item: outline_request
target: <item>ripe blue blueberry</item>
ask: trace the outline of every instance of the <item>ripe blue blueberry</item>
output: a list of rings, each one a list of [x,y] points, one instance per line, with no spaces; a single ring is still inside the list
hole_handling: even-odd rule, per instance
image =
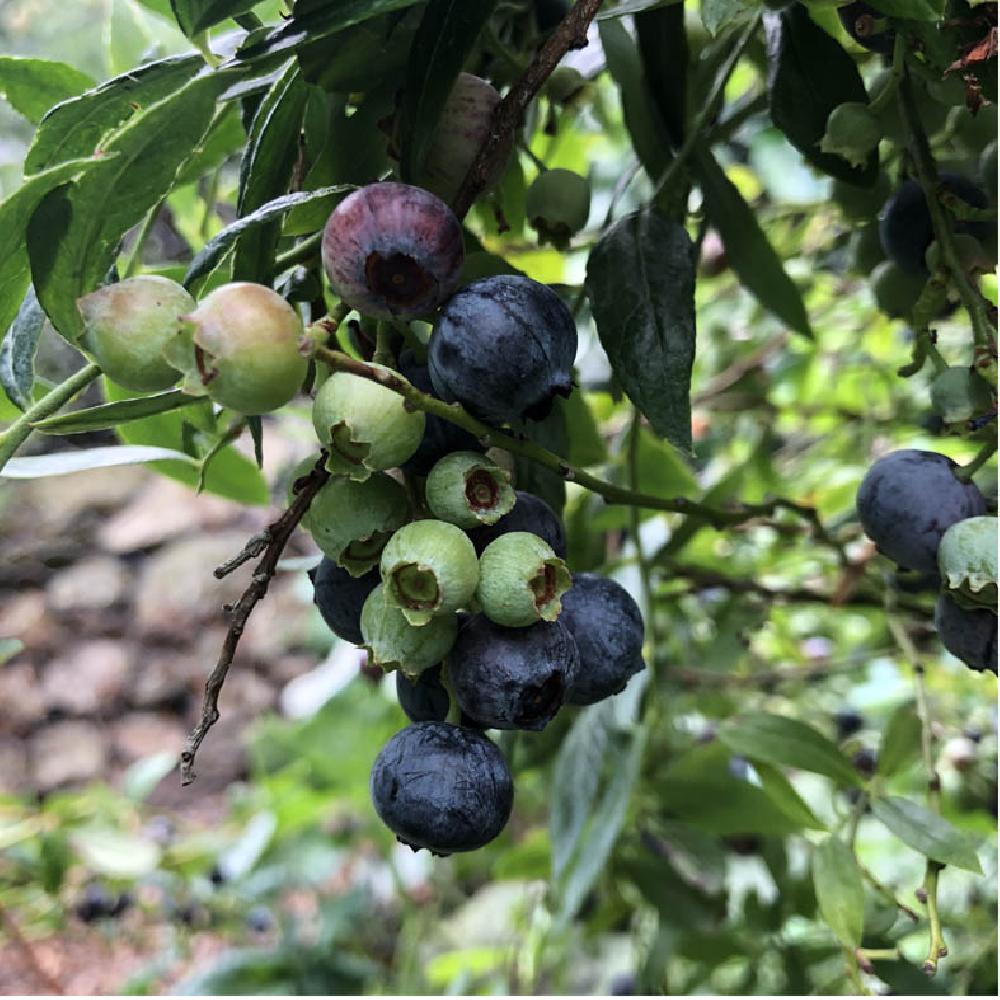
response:
[[[990,671],[996,674],[998,670],[998,616],[990,609],[968,609],[962,607],[946,593],[941,593],[936,604],[934,619],[940,641],[945,649],[975,671]]]
[[[537,535],[550,546],[557,557],[566,559],[566,542],[564,529],[561,521],[545,501],[534,495],[523,491],[515,491],[516,500],[513,509],[492,525],[475,528],[468,531],[478,556],[493,541],[501,535],[512,532],[527,532]]]
[[[430,376],[439,397],[449,402],[459,401],[467,410],[488,423],[498,425],[526,418],[541,419],[546,416],[556,395],[568,396],[572,388],[572,368],[577,346],[576,325],[568,309],[550,288],[523,276],[498,275],[473,282],[454,295],[443,307],[430,342],[429,355]]]
[[[370,793],[378,815],[399,841],[416,850],[424,848],[439,856],[478,849],[497,837],[508,821],[513,803],[513,783],[507,764],[498,748],[480,732],[442,722],[416,722],[394,735],[378,755],[371,774]]]
[[[363,187],[340,202],[327,221],[322,242],[322,259],[333,290],[345,302],[365,315],[385,319],[412,319],[429,314],[456,289],[465,254],[461,226],[448,205],[424,189],[393,182],[380,182]]]
[[[441,682],[441,665],[437,665],[420,674],[415,680],[408,679],[402,671],[396,671],[396,696],[401,707],[411,722],[446,721],[450,706],[450,699],[447,690]]]
[[[314,585],[314,601],[328,627],[341,639],[359,645],[363,642],[360,624],[361,612],[366,599],[380,582],[378,570],[373,568],[360,577],[353,575],[325,556],[320,564],[310,575]]]
[[[556,715],[578,673],[579,657],[572,635],[558,622],[538,622],[527,627],[509,628],[496,624],[481,613],[471,619],[461,630],[447,660],[455,699],[465,713],[488,728],[540,730]]]
[[[575,639],[580,654],[580,667],[576,680],[567,695],[567,703],[579,705],[591,704],[623,690],[631,676],[646,667],[642,657],[644,629],[641,613],[636,603],[624,588],[614,581],[596,574],[574,574],[572,586],[562,599],[563,607],[559,620]]]
[[[942,536],[951,525],[961,520],[986,513],[986,503],[976,484],[963,482],[955,475],[956,463],[941,454],[904,448],[884,456],[873,465],[863,479],[857,495],[857,512],[865,533],[888,558],[909,569],[927,572],[937,571],[937,553]]]
[[[934,236],[930,213],[924,193],[917,181],[911,179],[904,182],[886,202],[879,215],[879,230],[881,242],[887,257],[905,271],[914,274],[927,274],[925,256]],[[976,183],[961,174],[943,173],[940,178],[943,188],[975,208],[988,207],[988,196]],[[955,232],[970,235],[982,241],[990,237],[991,223],[955,220]]]

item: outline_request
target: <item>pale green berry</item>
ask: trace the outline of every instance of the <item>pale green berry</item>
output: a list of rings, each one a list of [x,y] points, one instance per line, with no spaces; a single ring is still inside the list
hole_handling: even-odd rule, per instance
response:
[[[247,282],[234,282],[215,289],[184,320],[179,331],[166,346],[165,357],[185,374],[184,389],[194,394],[207,395],[218,404],[248,415],[262,414],[279,408],[295,396],[306,375],[307,363],[299,349],[304,328],[298,314],[281,296],[266,286]]]
[[[174,385],[180,377],[178,369],[167,363],[163,355],[166,344],[179,330],[182,316],[196,308],[195,299],[179,284],[162,276],[142,275],[100,288],[78,299],[77,306],[85,325],[80,345],[91,354],[107,376],[123,387],[138,392],[160,391]]]
[[[589,179],[566,169],[556,168],[542,171],[527,191],[525,205],[526,216],[538,233],[540,242],[551,242],[556,248],[565,249],[571,237],[584,228],[589,218],[591,194]]]
[[[931,408],[948,424],[961,423],[989,411],[993,406],[993,397],[989,385],[970,367],[954,366],[945,369],[933,378],[930,388]]]
[[[306,525],[322,552],[354,576],[360,576],[378,564],[383,549],[394,532],[406,523],[410,513],[407,495],[402,485],[384,473],[378,473],[361,483],[345,477],[333,477],[319,490],[309,509]]]
[[[998,586],[998,521],[996,517],[980,516],[965,519],[954,524],[943,535],[938,552],[938,563],[944,585],[957,603],[967,608],[997,608]]]
[[[472,452],[454,452],[439,460],[429,472],[425,485],[425,497],[428,507],[437,518],[466,529],[493,524],[514,507],[516,496],[509,484],[510,475],[482,455]]]
[[[407,409],[401,395],[368,379],[342,372],[335,372],[318,391],[313,406],[313,423],[320,441],[329,452],[327,466],[333,474],[345,474],[361,482],[376,471],[398,466],[411,457],[423,439],[426,418],[422,411]],[[399,379],[397,374],[379,366],[372,366]]]
[[[475,592],[480,573],[474,546],[466,534],[457,526],[438,520],[423,520],[410,523],[399,529],[387,543],[381,557],[381,572],[388,600],[398,606],[408,621],[415,626],[423,626],[439,614],[453,612],[468,604]]]
[[[838,155],[854,166],[861,167],[865,165],[871,153],[877,146],[882,136],[882,127],[878,119],[871,111],[867,105],[859,102],[846,102],[834,108],[827,120],[825,133],[819,144],[821,151]]]
[[[485,548],[480,558],[480,580],[476,595],[483,612],[496,624],[513,627],[528,626],[539,620],[555,621],[561,610],[561,597],[573,584],[567,566],[540,537],[528,532],[510,532],[497,538]]]
[[[443,660],[454,644],[458,631],[458,620],[454,613],[439,614],[423,626],[417,627],[409,623],[398,606],[387,600],[384,584],[379,584],[366,599],[361,616],[361,630],[364,644],[372,664],[380,667],[386,672],[399,669],[411,679]]]

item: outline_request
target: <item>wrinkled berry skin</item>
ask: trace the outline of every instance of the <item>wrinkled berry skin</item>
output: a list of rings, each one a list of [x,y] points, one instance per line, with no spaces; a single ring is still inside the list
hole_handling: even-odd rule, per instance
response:
[[[559,619],[576,641],[580,657],[580,669],[576,680],[567,695],[567,702],[576,705],[589,705],[623,690],[631,676],[645,668],[642,653],[644,626],[639,607],[626,590],[613,580],[592,573],[580,573],[573,576],[573,585],[562,599],[563,609]]]
[[[997,638],[998,616],[988,609],[976,610],[962,608],[949,595],[942,593],[936,605],[934,619],[940,641],[945,649],[975,671],[990,671],[996,674],[998,650]]]
[[[426,476],[441,457],[456,451],[469,451],[480,452],[484,450],[476,438],[460,427],[432,414],[426,414],[424,435],[415,453],[399,467],[408,475]],[[427,366],[419,363],[411,350],[405,348],[398,357],[398,370],[416,389],[436,397]]]
[[[941,454],[904,448],[878,459],[865,476],[857,493],[857,512],[865,533],[885,556],[906,568],[927,572],[937,571],[937,552],[942,536],[951,525],[966,518],[986,513],[986,503],[976,484],[961,482],[955,474],[956,463]]]
[[[889,27],[876,27],[878,21],[887,22],[887,16],[863,2],[854,2],[838,8],[838,15],[848,35],[859,44],[870,51],[887,54],[892,52],[896,33]]]
[[[464,712],[488,728],[505,729],[541,730],[550,722],[564,702],[567,691],[579,675],[579,657],[576,645],[569,631],[558,622],[538,622],[528,627],[512,628],[497,625],[481,613],[463,627],[447,659],[455,699]]]
[[[425,848],[440,856],[478,849],[496,838],[508,822],[513,802],[513,782],[507,765],[499,749],[481,733],[443,722],[416,722],[394,735],[378,755],[371,772],[370,791],[377,814],[398,839],[415,850]]]
[[[523,491],[515,491],[516,499],[514,508],[492,525],[469,530],[468,534],[474,545],[478,556],[493,541],[501,535],[511,532],[529,532],[542,538],[559,558],[566,559],[566,545],[565,532],[561,521],[545,501],[534,495]]]
[[[887,257],[910,274],[927,274],[925,255],[933,239],[933,229],[929,210],[921,186],[913,179],[905,181],[887,201],[880,212],[879,223],[880,240]],[[941,184],[948,191],[974,207],[983,208],[988,207],[988,198],[981,188],[967,177],[952,173],[942,173]],[[991,223],[955,220],[954,227],[957,233],[969,234],[982,241],[989,237]]]
[[[425,671],[415,680],[410,680],[400,670],[396,674],[396,694],[400,706],[411,722],[419,722],[446,721],[450,706],[450,699],[447,691],[441,681],[441,668],[439,664]]]
[[[572,367],[577,347],[577,331],[572,315],[556,294],[546,286],[522,276],[498,275],[473,282],[451,298],[443,308],[429,345],[429,365],[431,380],[439,397],[449,402],[460,402],[467,410],[488,423],[498,425],[526,418],[541,419],[549,413],[554,395],[568,396],[572,388]]]
[[[385,319],[412,319],[429,314],[456,289],[464,257],[461,226],[449,207],[432,193],[416,187],[393,182],[382,182],[369,185],[351,194],[335,208],[326,225],[322,242],[322,259],[333,290],[344,301],[365,315]]]
[[[328,627],[340,638],[356,645],[361,645],[363,641],[360,625],[361,611],[366,599],[380,582],[378,569],[373,569],[359,577],[352,576],[347,570],[340,567],[331,559],[325,557],[311,575],[314,583],[314,601]]]

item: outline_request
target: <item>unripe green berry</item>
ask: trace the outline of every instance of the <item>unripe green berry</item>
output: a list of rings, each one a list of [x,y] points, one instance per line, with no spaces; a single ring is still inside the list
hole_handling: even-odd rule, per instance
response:
[[[372,665],[380,666],[386,672],[399,669],[411,679],[443,660],[454,644],[458,631],[458,620],[454,613],[440,614],[421,627],[411,625],[397,606],[386,599],[385,584],[379,584],[366,600],[361,613],[361,633]]]
[[[861,167],[865,165],[871,152],[878,144],[882,136],[882,128],[878,120],[865,103],[857,102],[846,102],[836,107],[830,114],[826,124],[826,131],[819,144],[821,151],[838,155],[854,166]]]
[[[425,483],[425,496],[428,507],[437,518],[466,529],[493,524],[514,507],[516,496],[509,484],[510,475],[482,455],[471,452],[453,452],[438,461],[431,470]]]
[[[556,168],[542,171],[527,191],[525,206],[526,216],[538,233],[540,242],[551,242],[557,249],[565,249],[571,237],[584,228],[589,218],[591,193],[589,180],[567,169]]]
[[[967,274],[985,273],[992,270],[992,263],[988,258],[982,245],[976,237],[966,233],[957,233],[952,236],[955,249],[963,271]],[[925,254],[925,261],[928,271],[933,273],[942,266],[943,260],[938,241],[931,242]]]
[[[926,276],[922,274],[912,274],[905,271],[892,261],[883,261],[874,270],[871,275],[872,290],[878,309],[890,318],[904,318],[910,315],[926,283]]]
[[[998,521],[996,517],[980,516],[966,519],[953,524],[943,535],[938,552],[938,564],[944,584],[952,598],[964,608],[997,608],[998,588]]]
[[[78,299],[77,306],[85,325],[80,345],[91,354],[109,378],[128,389],[139,392],[159,391],[175,385],[181,373],[164,359],[163,352],[167,343],[179,330],[182,316],[195,308],[195,300],[181,285],[164,277],[152,275],[142,275],[100,288]]]
[[[266,286],[247,282],[234,282],[215,289],[191,313],[184,317],[179,331],[166,345],[165,358],[185,374],[184,390],[193,394],[207,395],[218,404],[248,415],[262,414],[281,407],[295,396],[305,377],[307,364],[298,347],[304,330],[298,314],[281,296]]]
[[[366,480],[372,472],[399,466],[415,452],[423,437],[426,417],[422,411],[406,409],[403,397],[389,389],[368,379],[342,372],[335,372],[318,391],[313,406],[313,423],[320,441],[329,451],[327,466],[333,474],[345,474],[358,481]],[[380,366],[372,366],[393,375]]]
[[[559,66],[553,72],[546,83],[543,92],[548,99],[558,104],[569,103],[587,86],[587,80],[580,71],[572,67],[564,66]]]
[[[946,369],[935,376],[930,386],[931,408],[948,424],[961,423],[990,410],[993,405],[992,393],[988,384],[970,367],[953,366]]]
[[[361,483],[345,477],[334,477],[319,490],[303,523],[325,555],[347,570],[353,576],[360,576],[378,564],[382,551],[392,534],[406,522],[409,516],[409,503],[404,487],[385,473],[377,473]]]
[[[424,626],[438,615],[451,613],[468,604],[475,592],[479,577],[479,566],[474,547],[467,535],[455,525],[437,520],[414,521],[399,529],[387,543],[381,557],[381,572],[387,600],[399,607],[409,623],[414,626]]]
[[[486,547],[480,558],[480,577],[477,595],[484,614],[497,624],[512,627],[528,626],[539,620],[555,621],[561,610],[561,597],[572,585],[572,579],[565,564],[541,538],[528,532],[510,532],[497,538]]]

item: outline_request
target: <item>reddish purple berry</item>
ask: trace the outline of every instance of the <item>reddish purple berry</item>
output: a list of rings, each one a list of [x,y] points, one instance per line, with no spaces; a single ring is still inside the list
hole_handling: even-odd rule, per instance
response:
[[[461,225],[446,203],[423,189],[394,182],[382,182],[366,186],[347,197],[331,214],[323,234],[322,257],[333,290],[344,302],[371,317],[409,319],[428,315],[456,289],[464,258]]]

